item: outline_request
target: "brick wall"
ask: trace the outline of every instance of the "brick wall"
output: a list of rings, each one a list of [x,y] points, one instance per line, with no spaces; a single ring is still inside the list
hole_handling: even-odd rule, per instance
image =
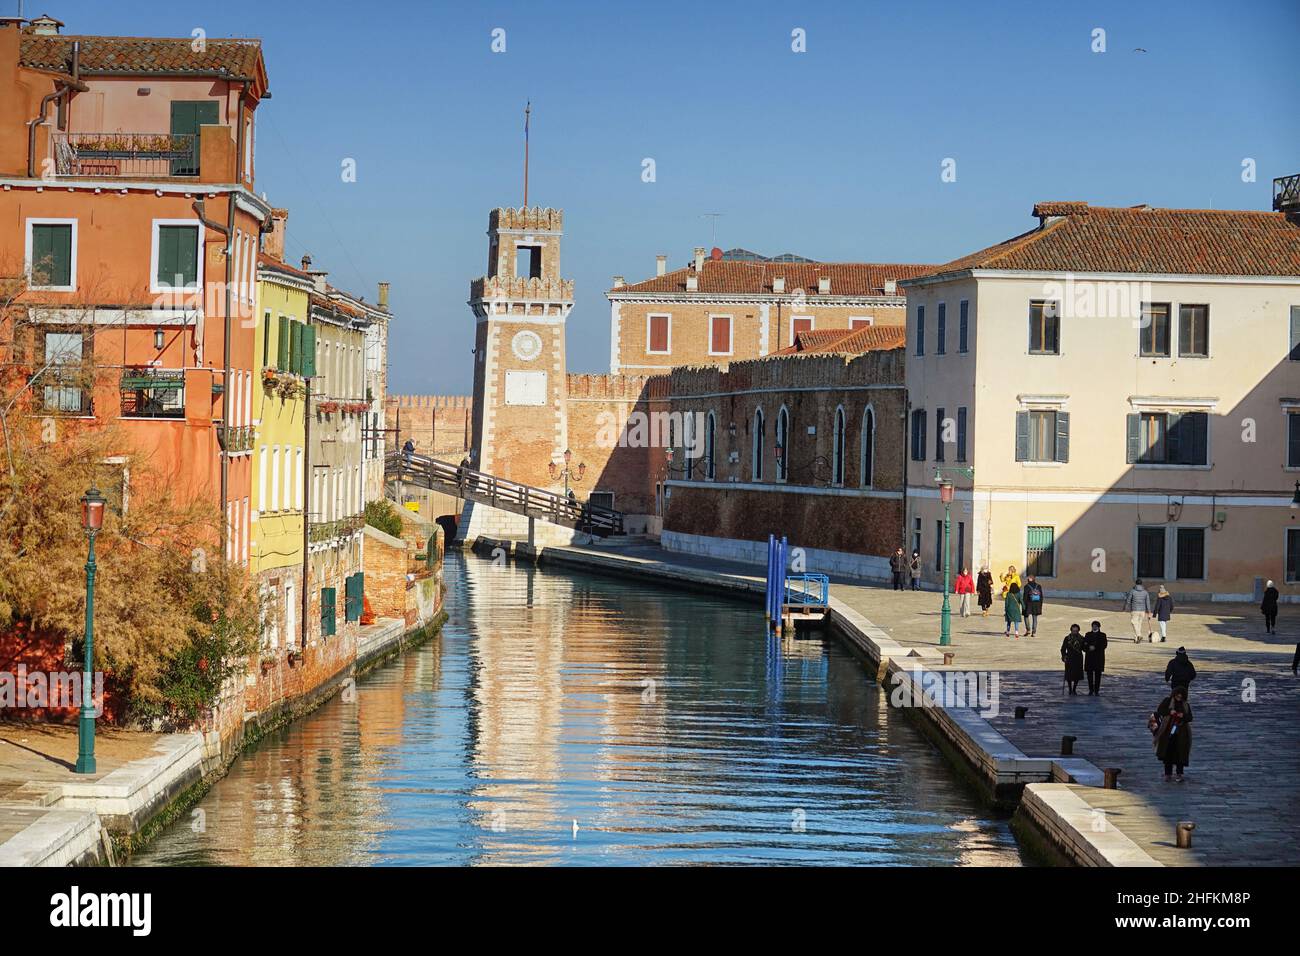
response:
[[[784,534],[800,546],[873,555],[887,555],[903,537],[904,392],[902,348],[847,357],[840,355],[801,355],[733,364],[727,371],[716,368],[678,368],[671,375],[671,410],[692,418],[703,428],[710,412],[714,419],[714,481],[705,480],[704,455],[695,461],[689,481],[683,471],[685,448],[676,455],[665,504],[664,531],[749,540],[765,540],[768,533]],[[788,416],[785,480],[778,480],[776,465],[777,424],[782,407]],[[762,471],[754,473],[756,409],[764,413]],[[843,411],[842,481],[835,481],[836,416]],[[863,441],[870,435],[869,477],[864,480]],[[869,409],[872,431],[863,427]]]
[[[473,416],[473,397],[465,395],[393,395],[386,398],[387,427],[395,430],[386,436],[388,449],[400,449],[408,438],[414,439],[418,453],[457,462],[470,447]]]

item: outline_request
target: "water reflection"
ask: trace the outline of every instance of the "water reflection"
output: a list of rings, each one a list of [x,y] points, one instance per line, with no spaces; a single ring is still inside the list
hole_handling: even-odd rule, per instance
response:
[[[199,864],[631,864],[760,863],[1016,865],[1020,857],[1004,822],[991,819],[843,648],[815,637],[765,638],[754,606],[613,580],[510,566],[453,554],[448,557],[448,623],[439,639],[360,680],[353,704],[338,698],[243,756],[200,804],[200,817],[179,820],[133,862],[154,865]]]

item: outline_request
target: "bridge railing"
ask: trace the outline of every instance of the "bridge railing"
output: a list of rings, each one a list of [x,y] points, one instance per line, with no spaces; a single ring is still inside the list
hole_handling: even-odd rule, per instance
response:
[[[467,497],[496,507],[602,535],[619,534],[623,529],[622,512],[577,501],[548,490],[522,484],[470,468],[459,466],[421,455],[406,456],[392,451],[385,456],[385,476],[387,480],[398,479],[432,489],[454,486],[459,497]]]

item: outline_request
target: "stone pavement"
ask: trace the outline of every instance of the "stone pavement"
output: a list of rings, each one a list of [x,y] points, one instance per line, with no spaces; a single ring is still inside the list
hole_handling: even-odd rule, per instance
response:
[[[1114,814],[1126,814],[1123,830],[1161,862],[1172,865],[1300,865],[1300,829],[1294,825],[1294,805],[1300,794],[1300,680],[1289,671],[1300,634],[1300,608],[1283,606],[1277,635],[1264,635],[1262,618],[1254,604],[1179,605],[1170,624],[1168,643],[1134,644],[1128,618],[1117,602],[1072,599],[1055,601],[1047,581],[1045,612],[1036,638],[1007,639],[997,603],[987,617],[958,618],[953,598],[952,643],[957,668],[999,673],[999,713],[990,723],[1031,757],[1059,754],[1062,735],[1075,735],[1074,753],[1101,768],[1121,767],[1120,786],[1137,800],[1110,795]],[[1179,645],[1186,647],[1199,675],[1191,686],[1193,749],[1185,783],[1165,783],[1145,720],[1168,690],[1162,679],[1165,666]],[[832,596],[858,611],[904,646],[938,646],[941,595],[932,591],[894,592],[888,587],[833,580]],[[1063,695],[1060,642],[1073,622],[1086,631],[1095,618],[1111,638],[1101,696]],[[680,566],[761,578],[762,571],[751,566],[665,551],[650,544],[621,548],[570,549],[664,561]],[[1175,823],[1186,819],[1197,823],[1191,856],[1173,847]],[[1024,720],[1013,717],[1016,705],[1030,708]]]
[[[40,817],[48,806],[61,795],[61,785],[98,780],[131,761],[151,755],[160,734],[131,732],[103,726],[96,728],[96,774],[78,775],[73,772],[78,746],[76,726],[44,724],[0,723],[0,845]]]

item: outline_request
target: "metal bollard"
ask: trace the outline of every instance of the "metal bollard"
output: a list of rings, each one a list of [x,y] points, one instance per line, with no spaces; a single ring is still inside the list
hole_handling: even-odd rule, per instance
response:
[[[1073,755],[1073,745],[1077,740],[1077,736],[1067,735],[1063,735],[1061,742],[1061,746],[1060,755],[1065,756]]]
[[[1122,768],[1104,768],[1104,779],[1103,788],[1108,789],[1117,789],[1118,776],[1122,773]]]
[[[1196,826],[1195,822],[1187,821],[1180,821],[1176,827],[1176,844],[1179,849],[1190,849],[1192,844],[1192,832]]]
[[[1028,706],[1018,706],[1014,708],[1015,719],[1024,719],[1028,711]]]
[[[943,657],[943,661],[944,665],[951,665],[955,656],[955,652],[948,651],[950,652],[944,652]]]

